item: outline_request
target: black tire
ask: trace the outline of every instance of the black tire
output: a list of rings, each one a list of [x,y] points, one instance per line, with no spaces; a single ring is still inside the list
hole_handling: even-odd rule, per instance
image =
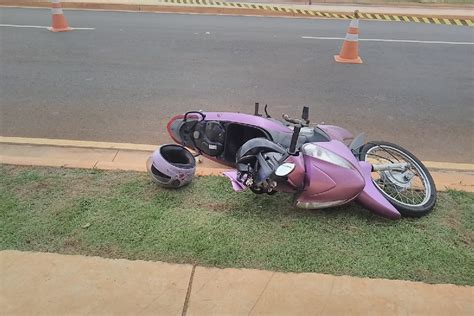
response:
[[[265,193],[262,188],[256,188],[252,186],[251,185],[250,189],[253,193],[258,194],[263,194]]]
[[[410,158],[421,170],[424,178],[430,187],[430,190],[428,199],[420,205],[409,205],[400,202],[386,193],[376,184],[377,188],[387,199],[403,216],[412,217],[420,217],[427,214],[435,207],[437,199],[437,194],[434,181],[430,173],[420,160],[407,150],[395,144],[383,141],[373,141],[364,145],[360,151],[359,160],[364,161],[367,159],[367,154],[369,150],[375,147],[384,148],[392,148],[401,152]]]

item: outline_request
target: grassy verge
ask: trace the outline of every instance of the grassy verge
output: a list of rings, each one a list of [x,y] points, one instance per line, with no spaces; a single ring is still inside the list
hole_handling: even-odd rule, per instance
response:
[[[307,211],[292,208],[290,197],[280,194],[273,196],[258,196],[251,193],[233,193],[226,179],[219,177],[197,178],[190,186],[178,191],[160,189],[150,182],[146,174],[130,172],[108,172],[92,170],[18,167],[0,165],[0,249],[14,249],[103,256],[108,257],[194,263],[208,266],[257,268],[283,271],[312,272],[413,280],[437,283],[450,283],[474,285],[473,266],[474,195],[455,191],[440,194],[439,204],[432,214],[421,219],[384,220],[355,205],[320,211]]]

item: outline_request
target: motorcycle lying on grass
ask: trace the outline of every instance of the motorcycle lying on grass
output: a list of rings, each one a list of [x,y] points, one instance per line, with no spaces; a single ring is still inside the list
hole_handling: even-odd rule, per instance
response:
[[[259,106],[256,102],[254,115],[240,113],[192,111],[172,118],[167,125],[168,132],[175,142],[219,163],[235,169],[224,174],[231,180],[233,189],[238,192],[248,189],[257,194],[273,194],[277,192],[293,193],[295,206],[299,208],[316,209],[331,207],[345,204],[354,200],[378,215],[396,220],[402,216],[421,217],[434,208],[437,198],[435,184],[428,170],[415,156],[405,149],[392,143],[381,141],[364,142],[364,133],[355,137],[346,129],[336,126],[320,124],[310,127],[309,120],[309,109],[304,107],[302,116],[299,120],[284,114],[282,121],[271,118],[265,105],[265,117],[259,113]]]

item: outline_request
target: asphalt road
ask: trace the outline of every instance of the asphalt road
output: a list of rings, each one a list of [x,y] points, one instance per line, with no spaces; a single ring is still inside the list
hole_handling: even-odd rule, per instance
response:
[[[43,29],[0,27],[0,70],[1,108],[0,135],[143,143],[170,142],[164,125],[172,115],[193,109],[252,112],[254,101],[270,104],[270,113],[279,116],[283,112],[296,116],[304,105],[310,106],[312,121],[342,125],[355,133],[366,131],[369,139],[385,139],[406,147],[425,160],[460,162],[474,162],[473,148],[474,90],[474,45],[383,42],[360,42],[360,54],[365,63],[361,65],[345,65],[335,63],[332,56],[340,50],[341,41],[305,39],[301,36],[344,37],[348,21],[328,20],[111,12],[75,11],[66,10],[66,15],[71,26],[97,28],[92,31],[77,31],[55,34]],[[361,38],[474,42],[473,28],[454,26],[361,21]],[[49,26],[51,11],[43,9],[13,9],[1,8],[0,23]]]

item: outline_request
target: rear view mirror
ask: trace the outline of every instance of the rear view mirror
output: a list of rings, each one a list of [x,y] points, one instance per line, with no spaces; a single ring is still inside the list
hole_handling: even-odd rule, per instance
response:
[[[275,175],[281,177],[283,177],[289,175],[295,168],[295,164],[293,163],[284,163],[278,167],[275,172]]]

